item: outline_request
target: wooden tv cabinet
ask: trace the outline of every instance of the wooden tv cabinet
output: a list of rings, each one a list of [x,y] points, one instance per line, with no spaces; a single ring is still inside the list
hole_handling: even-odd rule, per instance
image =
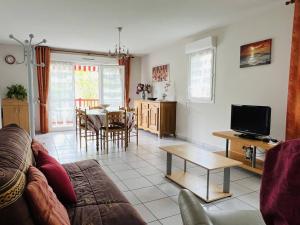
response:
[[[256,155],[257,149],[259,149],[265,152],[267,151],[276,145],[276,144],[267,143],[259,140],[248,139],[246,138],[242,138],[238,136],[237,137],[238,133],[231,131],[220,131],[216,132],[213,132],[213,135],[222,138],[226,139],[226,146],[225,151],[220,151],[215,153],[222,155],[223,155],[229,158],[242,162],[242,164],[238,166],[247,170],[261,175],[263,172],[264,160],[260,159],[257,158],[257,153]],[[253,154],[252,159],[254,160],[246,159],[246,155],[244,149],[246,147],[251,147],[253,150]]]
[[[171,134],[175,136],[176,126],[176,101],[160,101],[140,100],[136,100],[134,104],[138,111],[138,128],[157,134],[161,138],[165,135],[169,135]]]

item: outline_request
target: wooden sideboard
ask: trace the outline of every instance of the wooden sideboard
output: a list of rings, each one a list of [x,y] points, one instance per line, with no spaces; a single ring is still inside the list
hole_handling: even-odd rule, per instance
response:
[[[220,131],[218,132],[213,132],[213,135],[222,138],[226,139],[226,147],[225,151],[216,152],[218,153],[216,154],[220,154],[232,159],[242,162],[243,163],[239,166],[245,169],[258,174],[263,174],[264,160],[258,158],[256,152],[258,147],[261,151],[267,152],[265,151],[267,151],[276,145],[276,144],[267,143],[260,140],[256,140],[238,137],[238,133],[231,131]],[[252,148],[253,150],[253,154],[250,160],[245,157],[245,148]]]
[[[2,113],[3,119],[3,126],[5,126],[9,124],[16,124],[24,129],[28,132],[29,132],[29,120],[28,105],[27,101],[22,101],[15,99],[2,99],[2,109],[3,115]]]
[[[161,101],[139,100],[135,100],[135,106],[138,110],[138,120],[139,122],[138,127],[141,129],[157,134],[161,137],[165,135],[170,135],[170,134],[175,136],[176,128],[176,101]]]

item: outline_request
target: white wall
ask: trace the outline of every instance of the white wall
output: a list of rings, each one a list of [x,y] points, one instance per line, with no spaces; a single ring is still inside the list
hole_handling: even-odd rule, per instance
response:
[[[1,98],[5,97],[5,95],[7,91],[6,87],[13,84],[21,84],[27,87],[27,72],[26,67],[24,64],[16,65],[18,64],[10,65],[5,62],[5,56],[8,55],[13,55],[18,61],[22,60],[23,55],[21,47],[13,45],[4,45],[0,44],[0,94]]]
[[[7,92],[7,88],[6,87],[11,85],[14,84],[22,84],[28,91],[27,84],[27,67],[23,64],[16,64],[10,65],[5,62],[5,56],[8,55],[13,55],[16,59],[18,61],[22,61],[23,59],[23,54],[22,47],[21,47],[17,45],[8,45],[0,44],[0,99],[5,98]],[[36,129],[39,130],[39,110],[37,105],[36,110]],[[36,96],[38,95],[37,90],[37,79],[35,79],[34,82],[35,88],[35,92]]]
[[[170,71],[171,81],[175,83],[176,97],[178,103],[177,108],[177,135],[198,144],[203,143],[218,146],[223,146],[223,141],[211,135],[212,131],[224,130],[228,130],[230,126],[230,108],[231,104],[240,104],[269,105],[272,109],[271,134],[274,138],[284,139],[285,129],[289,64],[291,43],[293,8],[280,4],[273,7],[263,14],[254,16],[250,18],[244,18],[243,20],[229,26],[198,34],[180,41],[158,51],[152,53],[142,58],[142,82],[151,82],[151,69],[154,65],[158,65],[167,63],[170,64]],[[185,45],[191,42],[210,35],[217,36],[216,83],[215,104],[211,104],[187,103],[187,58],[184,53]],[[239,69],[240,46],[249,43],[266,39],[273,38],[272,55],[272,63],[268,65]]]

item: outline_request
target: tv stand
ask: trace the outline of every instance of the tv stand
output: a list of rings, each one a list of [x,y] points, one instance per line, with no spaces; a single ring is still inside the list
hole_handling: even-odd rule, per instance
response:
[[[241,138],[240,134],[233,131],[221,131],[219,132],[213,132],[213,135],[222,138],[226,139],[226,146],[225,150],[216,153],[241,162],[243,163],[239,166],[245,169],[258,174],[262,174],[263,172],[264,161],[256,157],[256,152],[257,148],[263,151],[267,151],[277,144],[268,143],[261,141],[263,140],[249,138],[249,136],[242,135]],[[252,153],[250,159],[246,155],[245,150],[251,149]]]
[[[248,134],[242,133],[238,133],[234,135],[241,138],[242,138],[254,140],[261,140],[257,137],[259,136]]]

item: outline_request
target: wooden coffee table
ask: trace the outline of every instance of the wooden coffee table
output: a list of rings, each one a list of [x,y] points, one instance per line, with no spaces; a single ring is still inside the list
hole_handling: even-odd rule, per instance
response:
[[[183,187],[188,189],[200,198],[206,202],[210,202],[231,196],[230,189],[230,167],[237,166],[241,165],[241,162],[224,157],[211,152],[205,151],[198,148],[192,145],[175,145],[171,146],[166,146],[160,147],[160,149],[167,152],[167,166],[166,177],[171,180]],[[206,181],[196,176],[191,174],[186,171],[186,163],[187,161],[195,164],[207,170],[207,177]],[[209,183],[210,179],[210,172],[217,169],[224,169],[224,173],[223,190]],[[172,154],[184,160],[184,171],[176,172],[171,172],[172,164]]]

